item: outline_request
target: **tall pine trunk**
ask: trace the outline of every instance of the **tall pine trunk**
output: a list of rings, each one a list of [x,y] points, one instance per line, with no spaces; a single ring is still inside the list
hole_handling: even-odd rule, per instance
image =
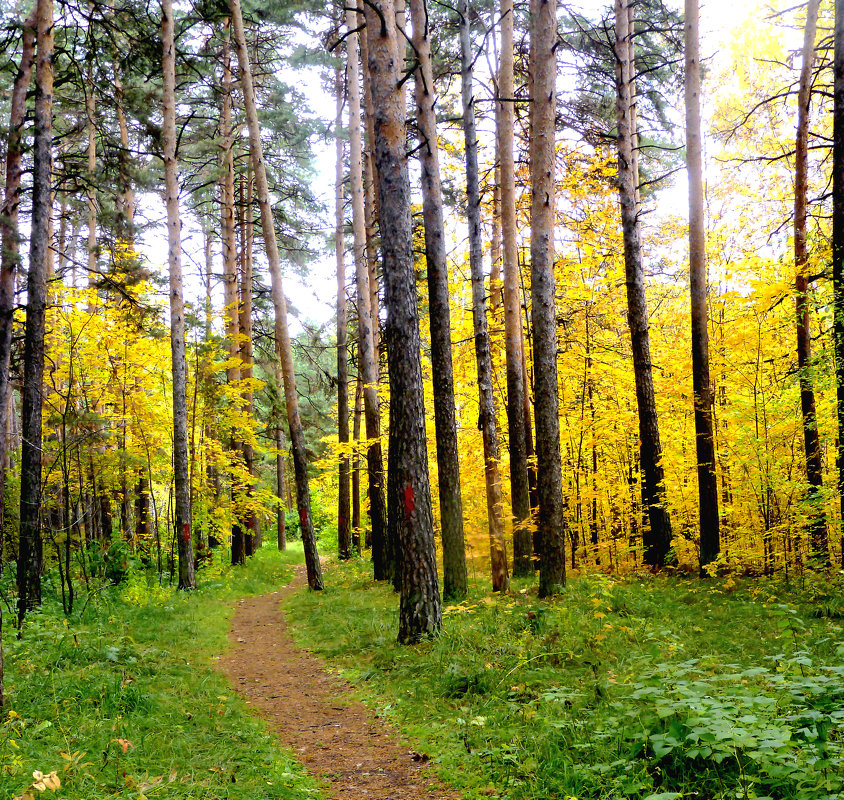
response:
[[[530,142],[531,219],[531,295],[534,359],[534,377],[537,468],[538,512],[537,525],[541,549],[539,597],[550,596],[565,584],[566,573],[559,421],[554,255],[556,64],[555,50],[557,39],[556,0],[531,0],[530,44],[533,66],[532,120]]]
[[[359,35],[355,32],[347,36],[347,77],[349,111],[350,173],[350,187],[359,343],[359,367],[363,388],[364,419],[367,439],[367,471],[370,508],[372,556],[375,580],[385,580],[389,578],[387,559],[387,524],[378,386],[378,362],[372,313],[371,277],[367,255],[366,215],[363,176],[363,158],[359,60],[358,62]],[[354,31],[359,19],[354,11],[346,10],[346,23],[348,31]]]
[[[174,528],[179,555],[178,585],[180,589],[196,589],[194,566],[190,499],[187,406],[187,374],[184,306],[182,281],[178,165],[176,151],[175,62],[174,20],[172,0],[163,0],[161,28],[162,42],[163,106],[162,145],[165,167],[165,198],[167,214],[169,282],[171,330],[173,422],[174,513]]]
[[[461,17],[460,28],[462,116],[465,146],[468,227],[469,231],[469,256],[472,286],[473,310],[473,331],[478,378],[479,402],[479,426],[482,432],[492,581],[493,591],[504,592],[509,586],[509,581],[503,513],[503,503],[499,465],[499,448],[493,389],[493,372],[486,312],[486,294],[483,276],[480,200],[478,177],[478,154],[472,81],[473,74],[468,0],[462,0],[459,7]]]
[[[349,559],[352,554],[351,529],[349,427],[347,318],[345,263],[344,171],[344,149],[342,132],[342,113],[345,87],[342,70],[338,67],[335,71],[336,114],[335,121],[335,148],[336,152],[335,177],[335,254],[337,289],[336,310],[338,421],[338,439],[340,450],[338,470],[338,554],[341,559]]]
[[[814,389],[810,326],[807,230],[808,160],[808,143],[812,73],[814,62],[814,46],[820,0],[809,0],[804,35],[798,97],[798,116],[795,149],[794,250],[795,266],[795,290],[798,363],[806,463],[806,475],[809,486],[808,498],[810,505],[810,545],[812,560],[826,564],[829,560],[828,538],[822,495],[822,458],[817,423]]]
[[[834,315],[833,330],[836,372],[836,395],[838,438],[837,461],[837,487],[841,510],[840,519],[841,565],[844,569],[844,0],[835,0],[834,46],[833,153],[833,205],[832,258]]]
[[[15,279],[20,260],[19,252],[20,236],[18,224],[23,150],[22,132],[26,111],[26,97],[33,69],[36,38],[36,8],[21,25],[21,58],[12,89],[7,143],[5,192],[0,212],[0,566],[3,558],[3,520],[5,511],[3,497],[9,445],[8,436],[10,404],[10,360],[12,345],[13,317],[15,306]]]
[[[436,562],[425,431],[425,416],[420,347],[419,321],[413,260],[410,193],[405,144],[405,110],[400,86],[396,23],[392,0],[375,0],[366,5],[366,28],[374,119],[375,160],[378,177],[382,256],[383,260],[385,301],[387,316],[385,330],[391,398],[390,411],[395,470],[394,477],[399,493],[396,526],[401,556],[401,590],[398,640],[405,644],[440,630],[442,618]]]
[[[719,519],[713,424],[713,399],[709,371],[709,353],[707,283],[705,248],[700,102],[699,27],[699,0],[685,0],[685,71],[686,153],[689,187],[689,249],[693,388],[699,501],[700,539],[700,563],[701,569],[717,558],[720,551]]]
[[[509,441],[511,497],[514,522],[513,540],[514,556],[513,572],[515,576],[534,575],[533,546],[530,528],[530,502],[528,476],[526,435],[524,420],[524,385],[521,359],[522,345],[522,328],[517,241],[514,148],[514,11],[513,0],[501,0],[501,51],[498,75],[497,120],[497,132],[501,182],[502,258],[508,431]]]
[[[227,19],[224,27],[226,36],[223,41],[221,91],[222,95],[222,105],[220,118],[222,174],[220,182],[220,234],[222,249],[224,309],[224,327],[229,363],[226,370],[227,382],[231,385],[240,381],[241,373],[240,366],[237,261],[237,250],[235,216],[234,162],[234,135],[232,119],[232,79],[230,65],[230,41],[228,35],[230,23]],[[246,554],[246,532],[240,506],[244,489],[237,480],[231,480],[231,564],[244,565]],[[233,453],[239,452],[242,446],[232,430],[229,446]]]
[[[635,154],[637,138],[634,89],[635,65],[633,54],[633,32],[629,25],[628,0],[615,0],[616,42],[618,184],[623,233],[628,319],[631,341],[639,425],[640,462],[643,475],[642,495],[650,523],[643,528],[644,562],[654,566],[664,566],[671,544],[672,534],[670,517],[665,506],[664,472],[661,462],[661,446],[653,383],[649,335],[649,319],[646,299],[645,276],[641,250],[638,195],[638,174]]]
[[[41,532],[41,476],[42,400],[47,292],[47,278],[50,256],[50,224],[52,213],[51,179],[52,175],[53,37],[53,0],[38,0],[36,10],[36,62],[34,134],[34,153],[31,230],[24,351],[24,383],[22,393],[22,440],[19,541],[17,569],[18,619],[21,624],[27,611],[41,603],[41,573],[43,561],[43,546]]]
[[[239,0],[230,0],[231,15],[240,71],[241,84],[248,127],[257,198],[260,207],[262,230],[271,279],[271,292],[275,315],[275,346],[282,367],[284,388],[297,491],[296,496],[306,563],[308,583],[311,590],[322,590],[323,582],[312,518],[304,435],[299,410],[292,347],[288,331],[286,301],[283,291],[280,256],[275,233],[253,84],[240,4]]]
[[[242,392],[244,412],[249,422],[254,422],[255,414],[254,394],[251,383],[253,376],[253,340],[252,323],[253,301],[252,295],[253,275],[252,243],[253,237],[252,213],[253,203],[253,183],[251,174],[248,168],[245,176],[241,176],[239,184],[239,214],[240,248],[239,271],[240,280],[239,297],[239,329],[240,333],[239,354],[241,365],[241,377],[245,382]],[[257,480],[255,468],[254,448],[250,436],[246,436],[242,445],[242,452],[246,476],[245,497],[247,507],[244,532],[247,556],[251,556],[261,546],[262,538],[259,517],[255,512],[254,487]]]
[[[31,78],[36,37],[37,6],[23,23],[21,33],[21,58],[12,91],[7,142],[5,196],[0,212],[0,306],[0,570],[3,570],[5,537],[3,526],[5,513],[4,501],[5,475],[7,467],[8,433],[10,399],[9,395],[10,379],[9,372],[13,322],[15,274],[19,260],[18,208],[21,176],[22,130],[26,108],[26,94]],[[2,640],[3,610],[0,604],[0,712],[4,704],[4,665]]]
[[[364,544],[361,540],[361,516],[360,493],[360,481],[361,461],[359,451],[359,447],[361,428],[362,404],[362,381],[359,373],[356,380],[352,438],[354,450],[352,472],[352,531],[353,545],[359,554],[364,548]]]
[[[276,446],[277,450],[276,459],[276,471],[277,493],[278,500],[276,508],[277,534],[277,546],[280,551],[287,550],[286,532],[285,507],[283,498],[285,497],[285,455],[283,449],[282,427],[279,419],[279,423],[276,427]]]
[[[448,273],[443,216],[442,189],[440,176],[435,109],[436,103],[426,0],[409,0],[413,32],[412,40],[419,63],[415,76],[415,92],[417,124],[420,138],[420,158],[428,290],[432,370],[434,393],[434,410],[439,496],[443,546],[443,594],[445,599],[463,599],[468,590],[453,374]]]

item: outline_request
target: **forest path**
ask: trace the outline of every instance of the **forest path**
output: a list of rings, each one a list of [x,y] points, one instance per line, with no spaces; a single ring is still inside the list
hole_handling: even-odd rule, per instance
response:
[[[277,592],[238,601],[229,633],[231,647],[220,657],[219,666],[237,692],[266,718],[273,733],[294,752],[297,759],[313,775],[327,782],[326,797],[344,800],[397,800],[431,798],[438,800],[456,800],[458,795],[444,788],[420,757],[402,744],[396,731],[360,703],[352,699],[353,688],[340,678],[327,672],[322,661],[309,652],[296,646],[290,634],[281,603],[284,597],[307,585],[303,566],[292,582]]]

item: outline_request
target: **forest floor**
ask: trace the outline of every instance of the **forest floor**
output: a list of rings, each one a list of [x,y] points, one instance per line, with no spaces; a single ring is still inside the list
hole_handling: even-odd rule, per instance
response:
[[[427,766],[428,757],[412,750],[389,723],[353,699],[354,690],[352,686],[328,670],[323,662],[306,649],[298,647],[291,637],[281,603],[287,596],[300,590],[306,585],[304,569],[300,567],[294,580],[279,591],[238,601],[229,633],[230,647],[218,663],[235,689],[267,720],[269,727],[312,775],[327,782],[327,797],[385,800],[432,797],[444,800],[458,796],[444,788]]]

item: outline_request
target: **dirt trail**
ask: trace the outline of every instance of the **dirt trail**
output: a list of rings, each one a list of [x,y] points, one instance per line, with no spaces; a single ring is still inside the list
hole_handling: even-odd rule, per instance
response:
[[[326,796],[343,800],[396,800],[430,798],[437,800],[457,800],[458,795],[444,788],[423,762],[427,759],[402,745],[395,731],[361,704],[350,699],[353,689],[340,678],[326,672],[323,663],[311,653],[296,646],[291,637],[280,604],[284,596],[303,587],[307,581],[301,569],[292,582],[277,592],[237,602],[229,636],[232,646],[218,662],[234,688],[268,720],[271,730],[289,747],[310,773],[327,781]]]

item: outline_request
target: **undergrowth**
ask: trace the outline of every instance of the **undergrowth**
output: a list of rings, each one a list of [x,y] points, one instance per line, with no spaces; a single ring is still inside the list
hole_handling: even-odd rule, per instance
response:
[[[524,800],[588,798],[833,800],[844,796],[844,630],[839,616],[842,577],[818,576],[801,585],[671,578],[621,579],[596,576],[572,578],[564,595],[552,603],[537,601],[533,590],[517,584],[512,596],[497,598],[478,588],[466,602],[445,608],[443,634],[412,649],[396,645],[397,599],[387,586],[374,584],[364,563],[355,561],[331,569],[324,594],[299,594],[288,599],[299,640],[339,666],[381,714],[393,718],[437,762],[442,775],[469,794]]]
[[[190,594],[159,586],[156,578],[134,571],[123,585],[104,589],[66,620],[47,580],[43,610],[27,615],[21,640],[5,625],[7,713],[0,716],[0,800],[30,795],[49,800],[96,800],[100,798],[238,800],[261,798],[292,800],[317,796],[315,785],[267,733],[266,728],[212,668],[212,659],[226,647],[226,633],[231,619],[231,600],[279,588],[291,578],[291,564],[301,560],[301,546],[280,556],[275,547],[259,550],[246,567],[235,569],[214,562],[199,574],[200,589]]]

